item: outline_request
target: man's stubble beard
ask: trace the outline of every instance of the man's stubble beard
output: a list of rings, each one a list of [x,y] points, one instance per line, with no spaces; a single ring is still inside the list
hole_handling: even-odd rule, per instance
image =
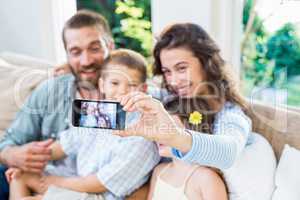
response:
[[[76,71],[72,68],[74,67],[70,67],[71,71],[75,78],[75,85],[76,83],[77,87],[82,88],[88,90],[94,90],[99,88],[98,84],[98,80],[99,80],[101,74],[101,70],[102,66],[99,65],[95,66],[89,68],[96,68],[96,71],[97,75],[95,79],[91,80],[86,79],[82,79],[80,76],[80,73],[83,71],[75,72]]]

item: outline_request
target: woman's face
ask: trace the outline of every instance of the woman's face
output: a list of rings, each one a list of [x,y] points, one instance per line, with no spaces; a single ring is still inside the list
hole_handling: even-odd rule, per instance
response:
[[[202,65],[199,60],[195,57],[191,51],[186,49],[187,48],[181,48],[163,49],[160,54],[160,58],[162,66],[162,71],[166,82],[168,86],[172,90],[178,95],[183,97],[192,97],[197,95],[197,94],[205,92],[207,88],[205,81],[206,77]]]

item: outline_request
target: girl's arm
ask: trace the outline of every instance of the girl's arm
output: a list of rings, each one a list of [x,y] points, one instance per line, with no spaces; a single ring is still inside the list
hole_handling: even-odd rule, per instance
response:
[[[67,177],[49,176],[45,176],[44,179],[47,185],[51,185],[51,184],[68,189],[80,192],[93,193],[101,193],[107,191],[107,190],[104,185],[100,182],[95,174],[94,175],[90,175],[85,177]]]
[[[51,152],[51,160],[59,160],[65,157],[66,157],[66,155],[62,148],[61,144],[57,141],[56,141],[50,146]]]

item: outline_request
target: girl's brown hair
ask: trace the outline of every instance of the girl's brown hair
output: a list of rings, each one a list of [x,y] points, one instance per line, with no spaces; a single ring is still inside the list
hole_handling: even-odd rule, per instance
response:
[[[169,114],[178,116],[181,122],[183,123],[184,127],[190,130],[198,131],[199,132],[212,134],[212,129],[215,113],[212,112],[207,101],[199,96],[199,97],[190,98],[186,98],[174,97],[164,102],[164,106],[165,108],[169,113]],[[191,114],[196,111],[201,114],[202,118],[202,119],[198,125],[196,125],[192,124],[189,120]]]
[[[214,87],[208,87],[210,95],[217,95],[217,100],[220,105],[222,105],[227,101],[237,104],[246,110],[246,102],[239,93],[237,87],[237,82],[232,80],[232,74],[229,69],[229,66],[225,64],[225,62],[220,55],[220,50],[215,42],[211,38],[205,30],[200,26],[196,24],[188,23],[177,23],[166,28],[162,33],[158,39],[153,51],[154,57],[154,75],[163,75],[161,62],[160,57],[161,51],[165,49],[184,48],[192,52],[202,65],[205,72],[206,81]],[[163,87],[167,85],[164,79]]]

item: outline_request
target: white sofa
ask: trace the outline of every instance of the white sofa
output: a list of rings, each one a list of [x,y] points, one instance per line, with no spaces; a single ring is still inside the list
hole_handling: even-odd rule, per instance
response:
[[[0,53],[0,115],[0,138],[4,131],[15,117],[16,113],[22,105],[25,99],[38,84],[43,81],[52,76],[53,69],[53,65],[54,64],[30,57],[7,53]],[[265,137],[272,146],[278,162],[285,144],[288,144],[300,150],[300,111],[296,109],[291,110],[287,109],[277,108],[256,102],[252,102],[249,108],[248,113],[252,119],[253,123],[253,130]],[[128,199],[135,200],[144,200],[148,189],[146,185],[143,189],[136,193]],[[258,167],[264,163],[258,163]],[[284,127],[282,121],[286,122]],[[300,173],[294,174],[299,176]]]

